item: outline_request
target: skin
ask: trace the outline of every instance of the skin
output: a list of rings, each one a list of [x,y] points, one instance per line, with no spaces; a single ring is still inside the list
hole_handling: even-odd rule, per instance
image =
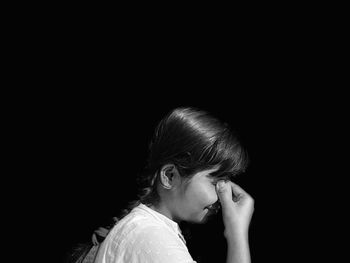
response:
[[[217,184],[217,190],[222,208],[223,221],[225,226],[225,235],[227,242],[227,263],[250,263],[251,261],[248,237],[249,226],[254,209],[254,201],[252,197],[239,186],[231,182],[224,182],[222,181]]]
[[[254,209],[254,201],[252,197],[239,186],[232,182],[221,181],[217,182],[209,174],[215,172],[218,168],[202,171],[195,174],[191,180],[187,181],[182,178],[173,164],[167,164],[161,169],[160,176],[157,188],[161,201],[156,205],[150,207],[160,213],[177,222],[184,220],[189,222],[200,223],[204,223],[210,213],[206,207],[210,206],[219,200],[222,208],[222,213],[225,230],[224,235],[227,241],[227,263],[251,263],[248,236],[249,226]]]
[[[185,221],[195,223],[205,223],[212,212],[207,207],[214,204],[218,201],[218,197],[215,186],[216,184],[216,180],[209,175],[214,172],[219,168],[215,168],[198,172],[189,180],[184,180],[173,165],[168,165],[162,169],[158,186],[158,194],[159,192],[161,202],[157,205],[151,206],[151,208],[161,213],[176,222]]]

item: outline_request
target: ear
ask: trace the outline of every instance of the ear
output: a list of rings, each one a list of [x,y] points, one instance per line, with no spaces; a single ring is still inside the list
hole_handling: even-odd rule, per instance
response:
[[[173,188],[176,181],[180,175],[175,165],[173,164],[167,164],[163,166],[160,171],[160,182],[163,188],[164,187],[165,189],[169,189]]]

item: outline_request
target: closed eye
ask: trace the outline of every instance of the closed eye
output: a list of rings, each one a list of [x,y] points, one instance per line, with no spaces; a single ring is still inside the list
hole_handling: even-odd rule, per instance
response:
[[[217,184],[219,180],[214,180],[210,183],[212,183],[212,185],[216,186],[216,184]]]

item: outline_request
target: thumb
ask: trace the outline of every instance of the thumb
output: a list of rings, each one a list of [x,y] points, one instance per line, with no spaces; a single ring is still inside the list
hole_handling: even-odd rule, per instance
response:
[[[221,205],[224,206],[229,203],[232,202],[232,192],[230,184],[222,180],[223,181],[219,181],[216,185],[216,189],[217,189],[218,196],[220,200]]]

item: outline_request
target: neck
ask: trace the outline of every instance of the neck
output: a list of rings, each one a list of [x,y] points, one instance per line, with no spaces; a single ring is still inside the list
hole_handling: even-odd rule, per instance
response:
[[[151,207],[150,208],[165,216],[174,221],[177,221],[174,217],[170,211],[170,210],[165,204],[161,203],[158,204],[149,206]]]

